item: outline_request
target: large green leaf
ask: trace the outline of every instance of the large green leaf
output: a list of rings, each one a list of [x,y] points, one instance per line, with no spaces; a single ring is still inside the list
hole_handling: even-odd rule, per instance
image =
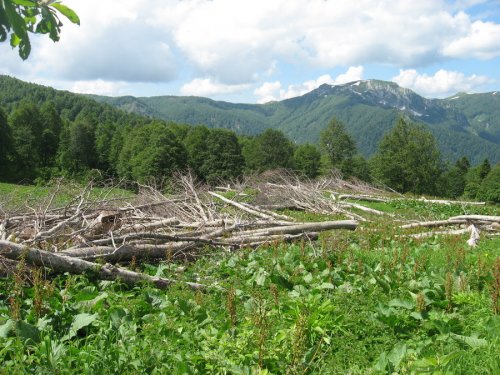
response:
[[[97,318],[99,314],[94,314],[82,313],[75,316],[68,333],[63,339],[63,340],[67,340],[73,338],[77,333],[80,329],[88,326],[94,322]]]
[[[5,11],[7,18],[11,25],[15,33],[21,38],[26,35],[26,25],[24,20],[21,15],[19,15],[16,9],[11,0],[4,0]]]
[[[11,0],[12,3],[18,5],[30,7],[36,7],[37,5],[37,3],[33,1],[29,0]]]
[[[31,343],[36,343],[40,342],[40,332],[38,328],[34,326],[23,321],[20,321],[16,322],[16,332],[18,336],[19,337],[25,340],[27,340]]]
[[[398,307],[403,308],[409,310],[413,310],[415,307],[415,302],[411,300],[396,299],[392,299],[388,304],[389,306],[394,307]]]
[[[15,329],[15,322],[12,320],[10,319],[2,325],[0,327],[0,338],[7,338]]]
[[[80,25],[80,20],[78,16],[73,10],[66,6],[62,4],[57,2],[58,3],[53,3],[51,6],[56,9],[73,23],[76,24]]]
[[[22,59],[25,60],[27,59],[31,51],[31,44],[27,34],[21,39],[21,41],[19,45],[19,54]]]
[[[407,351],[407,346],[403,343],[397,343],[391,351],[388,356],[389,361],[391,362],[396,369],[398,368],[401,362],[405,356]]]
[[[488,341],[486,340],[471,336],[465,336],[452,333],[451,332],[451,337],[457,341],[463,343],[467,344],[469,346],[474,349],[486,346],[488,345]]]
[[[41,11],[42,16],[42,20],[39,25],[45,25],[45,29],[44,31],[49,33],[49,37],[55,42],[59,40],[59,33],[61,24],[59,20],[55,17],[51,10],[45,7]]]

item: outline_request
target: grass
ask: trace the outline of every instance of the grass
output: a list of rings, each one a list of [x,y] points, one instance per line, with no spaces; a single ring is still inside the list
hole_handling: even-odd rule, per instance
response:
[[[500,285],[500,272],[495,271],[500,265],[500,237],[483,238],[478,247],[473,249],[466,245],[466,236],[438,236],[420,240],[397,237],[391,221],[380,219],[377,223],[365,224],[359,232],[337,231],[327,233],[317,242],[304,242],[291,245],[278,243],[255,250],[245,249],[232,253],[210,250],[195,263],[164,263],[142,266],[142,272],[184,281],[196,281],[211,286],[203,291],[194,291],[179,284],[166,291],[159,291],[146,284],[130,289],[118,282],[102,282],[85,275],[43,275],[26,277],[22,264],[14,277],[0,280],[0,374],[32,373],[215,374],[416,374],[487,374],[500,373],[500,315],[495,314],[494,299]],[[414,203],[400,205],[384,204],[398,216],[435,219],[461,214],[470,208]],[[496,206],[472,208],[475,213],[499,213]],[[305,215],[295,217],[301,220],[318,220],[335,218]],[[285,211],[289,215],[302,213]]]
[[[0,183],[0,208],[4,208],[8,210],[27,208],[29,206],[44,206],[50,203],[54,207],[60,207],[69,203],[79,194],[83,191],[84,186],[76,183],[66,183],[63,185],[54,184],[50,186],[24,185],[5,183]],[[93,187],[90,193],[89,199],[109,198],[128,197],[134,196],[132,192],[119,188]],[[52,195],[54,195],[54,200],[51,202]]]

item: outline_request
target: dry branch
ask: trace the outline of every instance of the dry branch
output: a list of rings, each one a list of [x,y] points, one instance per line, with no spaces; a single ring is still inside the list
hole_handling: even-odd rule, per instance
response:
[[[250,208],[232,200],[228,199],[221,195],[214,192],[209,191],[208,193],[213,196],[239,209],[258,217],[269,220],[274,220],[274,218],[270,215],[264,213],[259,210],[254,209]]]
[[[103,280],[115,280],[119,279],[128,285],[134,285],[140,282],[150,282],[158,288],[164,289],[177,282],[177,281],[169,279],[149,276],[144,274],[138,273],[108,264],[101,265],[77,258],[66,257],[42,250],[27,247],[14,243],[6,241],[0,241],[0,254],[6,258],[17,261],[23,259],[30,264],[36,266],[49,268],[56,273],[62,273],[66,272],[74,274],[80,274],[87,273],[94,275]],[[194,289],[204,288],[204,285],[190,282],[184,283]]]
[[[476,215],[461,215],[459,216],[451,217],[450,220],[459,220],[474,221],[478,221],[493,222],[500,223],[500,216],[477,215]]]
[[[460,219],[455,219],[451,218],[451,219],[435,221],[419,222],[402,225],[400,228],[405,229],[417,228],[424,227],[429,227],[427,228],[434,227],[444,226],[455,225],[466,224],[468,220]]]

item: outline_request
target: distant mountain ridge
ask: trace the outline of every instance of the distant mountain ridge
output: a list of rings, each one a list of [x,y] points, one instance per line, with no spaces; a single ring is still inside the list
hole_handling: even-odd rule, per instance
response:
[[[256,135],[268,128],[279,129],[296,142],[317,142],[322,130],[334,116],[345,123],[348,131],[354,138],[360,152],[367,157],[374,153],[383,134],[392,128],[398,116],[405,116],[413,121],[422,123],[430,129],[437,139],[444,157],[452,162],[465,155],[475,164],[487,158],[493,163],[500,163],[500,92],[473,94],[460,93],[446,99],[427,99],[410,90],[391,82],[372,80],[358,81],[336,86],[324,85],[302,96],[264,104],[241,104],[225,102],[199,97],[160,96],[147,98],[130,96],[114,97],[75,94],[21,81],[10,77],[0,75],[0,106],[9,109],[22,99],[39,103],[52,99],[63,116],[73,120],[83,106],[94,106],[96,112],[105,117],[115,112],[112,117],[127,116],[123,111],[116,111],[113,107],[135,114],[126,118],[134,122],[144,121],[145,116],[181,123],[231,129],[240,134]],[[63,107],[68,103],[73,103],[70,108]]]
[[[383,134],[391,128],[398,116],[405,116],[413,121],[426,125],[434,134],[446,159],[453,161],[464,155],[468,156],[475,164],[487,158],[494,163],[500,162],[500,92],[476,94],[458,94],[446,99],[427,99],[406,88],[401,87],[395,83],[377,80],[363,80],[335,86],[325,84],[303,96],[264,104],[240,104],[217,101],[200,97],[159,96],[155,97],[114,97],[92,96],[97,101],[104,102],[127,111],[171,121],[195,125],[204,124],[210,127],[218,127],[231,129],[241,134],[257,134],[268,128],[280,129],[288,136],[297,142],[317,142],[321,131],[334,116],[345,123],[348,130],[354,138],[361,153],[368,157],[374,153]]]

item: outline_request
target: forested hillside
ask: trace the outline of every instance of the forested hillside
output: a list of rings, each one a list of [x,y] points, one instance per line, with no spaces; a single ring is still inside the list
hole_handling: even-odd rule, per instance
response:
[[[137,181],[162,180],[189,169],[202,181],[212,184],[239,178],[246,174],[282,168],[289,169],[304,177],[313,178],[336,169],[346,177],[354,177],[367,181],[377,181],[401,192],[482,199],[500,201],[500,192],[497,188],[499,166],[491,165],[497,160],[498,146],[493,142],[496,135],[494,117],[484,119],[476,114],[475,121],[492,140],[470,136],[471,129],[464,115],[455,109],[447,109],[437,102],[424,99],[409,91],[381,83],[387,92],[363,91],[362,84],[341,87],[342,90],[361,90],[362,101],[356,103],[352,97],[333,95],[332,90],[340,90],[326,85],[302,97],[260,106],[221,103],[199,98],[172,98],[178,102],[177,113],[188,112],[191,105],[193,121],[202,124],[195,126],[169,122],[144,115],[151,114],[145,104],[130,97],[115,99],[127,106],[131,104],[143,115],[131,114],[84,96],[27,83],[8,77],[0,77],[0,181],[23,182],[47,181],[60,176],[85,180],[98,176]],[[447,131],[439,130],[435,138],[436,129],[413,122],[389,108],[370,106],[367,100],[384,102],[386,106],[398,106],[440,124],[451,123],[450,112],[461,121],[461,130],[454,130],[450,124]],[[265,119],[282,119],[276,124],[284,124],[288,121],[302,122],[308,126],[289,128],[302,134],[318,134],[316,143],[296,144],[286,134],[285,124],[264,130]],[[257,124],[251,131],[257,135],[238,135],[235,131],[214,126],[225,116],[227,110],[234,118],[226,127],[243,132],[247,124]],[[450,163],[438,146],[447,141],[461,155]],[[219,111],[204,125],[200,116],[216,105]],[[363,155],[363,144],[376,152],[368,161]],[[451,99],[447,102],[458,103],[469,112],[471,105],[460,99]],[[335,117],[327,118],[332,101],[338,110]],[[160,113],[162,98],[152,98],[150,104],[157,100],[156,114]],[[479,151],[475,148],[482,142],[489,143]],[[494,156],[490,159],[479,159],[483,154]],[[469,153],[461,149],[467,142]],[[455,133],[464,138],[451,137]],[[362,108],[353,113],[352,108]],[[370,128],[377,121],[378,127]],[[355,130],[349,123],[356,123]]]
[[[218,102],[207,98],[165,96],[145,98],[124,97],[116,98],[93,96],[96,100],[110,104],[131,112],[139,113],[166,120],[190,124],[204,124],[210,127],[218,127],[232,129],[239,133],[252,135],[260,133],[265,128],[279,129],[296,142],[318,142],[320,133],[333,116],[345,123],[349,133],[354,139],[361,154],[368,158],[374,153],[384,133],[391,128],[395,120],[402,115],[413,121],[425,124],[432,132],[437,139],[444,157],[449,160],[455,160],[465,154],[473,163],[478,163],[487,158],[494,162],[500,161],[500,96],[493,93],[483,94],[462,95],[455,99],[426,99],[409,90],[389,82],[371,80],[360,81],[338,86],[324,85],[302,96],[286,100],[259,105]]]

